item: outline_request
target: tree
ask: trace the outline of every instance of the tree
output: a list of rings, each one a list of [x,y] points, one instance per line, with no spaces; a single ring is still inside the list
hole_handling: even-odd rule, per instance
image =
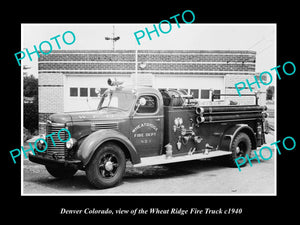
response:
[[[32,75],[24,77],[24,96],[29,97],[37,97],[38,95],[38,79],[36,78]]]
[[[38,128],[38,79],[31,75],[32,76],[28,76],[24,77],[24,86],[23,84],[24,92],[24,97],[33,97],[33,102],[31,103],[24,103],[24,115],[23,113],[24,119],[24,127],[30,131],[32,133],[34,133]]]

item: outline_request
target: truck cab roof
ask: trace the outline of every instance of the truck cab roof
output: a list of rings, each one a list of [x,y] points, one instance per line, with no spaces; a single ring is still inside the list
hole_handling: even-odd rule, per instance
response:
[[[140,95],[141,94],[156,94],[157,96],[161,96],[160,91],[152,87],[148,86],[139,86],[131,85],[128,85],[124,86],[116,87],[115,91],[116,90],[117,91],[129,92]]]

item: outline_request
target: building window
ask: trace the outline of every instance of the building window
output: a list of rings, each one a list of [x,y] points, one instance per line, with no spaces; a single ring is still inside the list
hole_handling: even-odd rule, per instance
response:
[[[199,97],[199,89],[190,89],[190,95],[191,95],[196,99],[200,98]]]
[[[96,88],[90,88],[90,97],[98,97],[98,94],[96,92]]]
[[[220,96],[219,95],[221,94],[221,90],[214,90],[214,94],[218,95],[213,97],[215,98],[213,99],[220,99]]]
[[[210,90],[208,89],[202,89],[201,92],[201,99],[209,99],[209,94]]]
[[[78,96],[78,88],[72,87],[70,89],[70,96],[73,97]]]
[[[137,113],[153,113],[157,111],[157,99],[153,96],[147,95],[143,95],[145,96],[141,96],[137,102],[136,108],[138,106],[138,102],[139,102],[141,98],[144,98],[146,101],[145,105],[140,105],[137,111]]]
[[[100,88],[100,93],[101,95],[105,93],[104,92],[108,89],[106,88]]]
[[[187,95],[188,93],[188,89],[179,89],[179,90],[182,94]]]
[[[87,97],[88,95],[88,88],[80,88],[80,97]]]
[[[90,88],[90,97],[98,97],[99,91],[101,96],[102,94],[103,96],[104,92],[108,89],[106,88]]]

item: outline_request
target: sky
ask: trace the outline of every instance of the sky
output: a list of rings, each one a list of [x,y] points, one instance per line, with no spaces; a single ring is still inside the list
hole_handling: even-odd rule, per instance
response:
[[[146,33],[145,28],[147,27],[149,31],[153,30],[153,24],[21,24],[21,50],[27,48],[29,52],[34,51],[34,45],[38,47],[41,42],[48,41],[52,44],[53,50],[59,50],[54,40],[50,40],[50,38],[60,35],[58,39],[62,50],[110,50],[113,48],[112,41],[105,40],[105,37],[112,37],[113,27],[115,31],[115,36],[120,36],[119,40],[115,42],[115,49],[118,50],[211,50],[251,50],[256,51],[256,72],[270,71],[270,69],[276,66],[276,24],[208,24],[194,23],[190,24],[180,23],[180,29],[176,23],[172,23],[172,28],[170,32],[166,34],[159,32],[160,36],[158,38],[155,32],[151,34],[152,40],[149,40],[147,33],[144,38],[140,39],[141,44],[139,46],[133,34],[141,29]],[[37,55],[32,54],[33,61],[28,60],[28,56],[22,60],[22,64],[32,68],[24,71],[37,77]],[[66,45],[61,38],[66,31],[72,31],[76,38],[75,42],[70,45]],[[167,31],[169,28],[168,24],[163,23],[162,30]],[[46,49],[47,43],[42,45]],[[71,37],[66,35],[66,39]],[[155,24],[157,28],[159,24]]]

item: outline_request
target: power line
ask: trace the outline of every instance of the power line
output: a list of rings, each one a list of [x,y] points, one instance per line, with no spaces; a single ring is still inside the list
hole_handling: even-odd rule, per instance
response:
[[[260,39],[257,41],[250,47],[247,49],[250,50],[251,49],[263,41],[267,40],[266,39],[266,36],[269,36],[269,34],[272,35],[270,34],[275,32],[274,31],[273,29],[265,35]],[[271,41],[273,41],[272,39]]]
[[[269,48],[273,46],[273,43],[269,45],[265,48],[257,52],[257,55],[261,54],[263,52]]]
[[[258,44],[266,39],[264,36],[263,38],[258,41],[254,43],[255,44],[248,48],[248,50],[249,50],[256,46]]]

